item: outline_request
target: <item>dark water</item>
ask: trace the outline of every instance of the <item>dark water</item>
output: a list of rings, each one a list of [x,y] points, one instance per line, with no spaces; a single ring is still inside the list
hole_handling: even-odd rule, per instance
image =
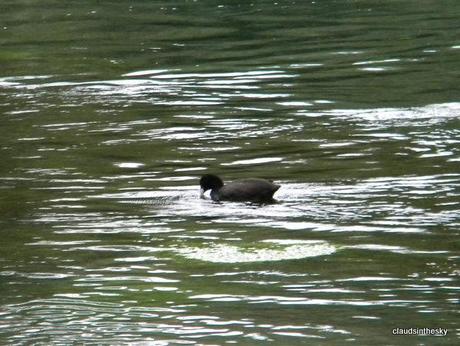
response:
[[[12,345],[41,344],[111,344],[194,345],[253,344],[388,345],[455,345],[459,335],[460,117],[460,3],[456,1],[185,1],[46,1],[5,0],[0,3],[0,237],[0,343]],[[210,170],[229,180],[248,177],[265,177],[283,185],[276,196],[279,203],[261,206],[238,203],[219,204],[199,199],[198,178]],[[394,336],[391,329],[396,328],[446,328],[447,336]]]

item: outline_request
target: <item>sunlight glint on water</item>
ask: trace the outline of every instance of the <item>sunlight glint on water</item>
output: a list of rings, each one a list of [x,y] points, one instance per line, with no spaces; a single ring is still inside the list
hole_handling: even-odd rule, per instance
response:
[[[62,343],[115,344],[264,344],[295,345],[315,343],[360,345],[405,343],[453,345],[458,338],[458,247],[460,204],[458,73],[458,1],[416,3],[365,1],[357,2],[237,2],[218,4],[207,1],[159,2],[119,1],[110,5],[89,1],[72,6],[46,1],[37,5],[6,1],[0,5],[1,41],[0,106],[2,110],[0,184],[0,290],[0,343],[11,345]],[[274,204],[217,203],[199,197],[198,177],[211,170],[228,181],[251,177],[267,178],[281,185]],[[395,327],[448,328],[447,337],[392,336]]]

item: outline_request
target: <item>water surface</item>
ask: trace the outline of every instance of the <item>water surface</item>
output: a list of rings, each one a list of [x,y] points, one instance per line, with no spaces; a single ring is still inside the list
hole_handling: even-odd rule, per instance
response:
[[[256,1],[155,1],[79,2],[8,0],[0,3],[0,107],[1,111],[0,220],[0,344],[118,344],[122,343],[219,345],[223,344],[336,345],[456,344],[458,340],[460,187],[460,100],[458,94],[460,31],[458,24],[460,6],[457,1],[315,1]],[[273,204],[216,203],[199,198],[198,177],[212,171],[227,180],[263,176],[282,185]],[[392,328],[448,328],[447,336],[392,336]]]

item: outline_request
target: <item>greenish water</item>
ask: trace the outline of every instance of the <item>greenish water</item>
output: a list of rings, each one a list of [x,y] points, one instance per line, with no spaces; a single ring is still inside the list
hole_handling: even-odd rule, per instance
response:
[[[458,343],[460,186],[460,103],[458,82],[460,75],[460,3],[456,1],[185,1],[45,1],[5,0],[0,3],[0,237],[0,345],[101,344],[204,345],[245,344],[394,345],[452,345]],[[281,184],[275,205],[219,204],[199,198],[198,177],[211,170],[227,180],[260,176]],[[393,336],[392,328],[426,328],[447,328],[447,336]]]

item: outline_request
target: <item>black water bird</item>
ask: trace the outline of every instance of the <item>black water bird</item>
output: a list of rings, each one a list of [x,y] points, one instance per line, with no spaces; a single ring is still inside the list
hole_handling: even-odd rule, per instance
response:
[[[212,174],[206,174],[201,177],[200,181],[201,193],[200,195],[203,199],[205,191],[211,190],[210,197],[215,201],[234,201],[245,202],[243,201],[262,203],[273,202],[273,195],[280,187],[280,185],[275,184],[270,181],[263,179],[257,179],[255,178],[238,180],[227,184],[224,184],[223,180],[217,176]]]

